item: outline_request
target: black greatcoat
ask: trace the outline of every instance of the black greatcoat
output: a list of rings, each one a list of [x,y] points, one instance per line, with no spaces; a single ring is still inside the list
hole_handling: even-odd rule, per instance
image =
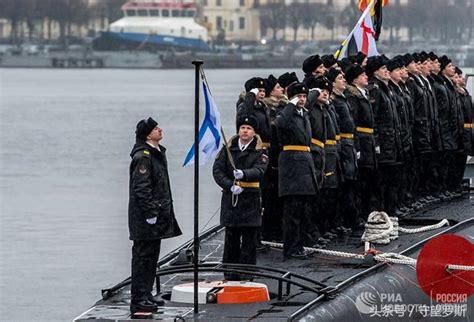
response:
[[[226,150],[224,146],[219,153],[213,165],[213,176],[217,184],[222,188],[221,209],[221,214],[220,221],[221,225],[229,227],[256,227],[261,226],[262,222],[261,209],[261,192],[260,188],[244,188],[243,192],[238,197],[238,201],[236,207],[232,207],[232,193],[230,189],[234,183],[233,167],[230,162]],[[254,139],[244,151],[241,151],[238,144],[238,135],[231,138],[229,142],[229,149],[235,163],[236,168],[244,171],[244,178],[240,181],[245,182],[261,182],[268,163],[268,157],[263,153],[261,140],[257,134]]]
[[[439,111],[437,102],[436,97],[433,86],[434,81],[431,77],[427,78],[422,76],[419,77],[425,85],[427,93],[429,108],[429,120],[431,135],[432,152],[442,151],[442,143],[440,130]]]
[[[378,156],[378,162],[380,163],[393,164],[401,162],[401,152],[400,129],[398,115],[393,99],[393,94],[389,87],[379,80],[374,77],[369,84],[369,93],[374,113],[375,126],[374,131],[377,143],[380,147],[380,153]]]
[[[316,194],[317,188],[316,176],[314,163],[310,152],[298,151],[282,151],[279,156],[279,194],[281,197],[298,195],[303,196],[312,196]],[[295,105],[290,102],[275,119],[275,123],[280,143],[282,147],[289,145],[310,146],[311,142],[311,128],[309,118],[305,109],[303,117],[299,114]]]
[[[376,162],[375,149],[375,137],[373,133],[365,133],[357,130],[357,127],[374,129],[374,119],[372,107],[368,99],[363,96],[359,89],[352,85],[348,85],[346,93],[356,129],[354,140],[355,150],[360,153],[360,158],[357,163],[359,168],[364,168],[375,169],[377,164]]]
[[[129,202],[129,228],[131,240],[153,240],[169,238],[181,235],[182,233],[178,224],[175,218],[165,151],[167,150],[160,144],[160,151],[153,147],[142,141],[137,141],[131,152],[132,161],[130,167]],[[147,224],[146,219],[157,217],[156,224]]]
[[[415,115],[415,119],[413,131],[413,140],[415,151],[419,154],[431,152],[431,131],[428,119],[429,115],[429,107],[427,90],[423,82],[419,78],[418,76],[410,75],[410,79],[406,83],[407,87],[409,88],[413,102],[413,106]]]
[[[474,105],[472,99],[472,97],[468,91],[465,88],[459,91],[459,103],[462,107],[464,120],[463,118],[464,125],[463,123],[463,132],[462,136],[463,140],[463,150],[465,155],[470,155],[470,156],[474,155],[474,131],[473,127]]]
[[[270,143],[271,137],[271,130],[269,109],[263,102],[257,101],[256,103],[256,97],[254,93],[249,92],[246,93],[244,98],[237,107],[237,114],[236,120],[238,120],[241,116],[246,115],[252,115],[257,119],[258,123],[258,129],[257,133],[260,137],[262,141],[266,143]]]
[[[451,106],[450,104],[447,86],[444,80],[441,76],[432,74],[433,83],[432,84],[438,106],[438,110],[440,126],[440,131],[443,150],[447,151],[456,149],[456,147],[454,139],[453,134],[450,128],[450,122]]]
[[[397,84],[390,82],[390,85],[389,85],[393,92],[399,119],[400,121],[400,130],[401,142],[403,151],[404,159],[406,158],[411,159],[410,154],[411,156],[412,144],[411,129],[409,117],[409,109],[407,105],[402,88]]]
[[[450,80],[444,76],[441,76],[445,82],[449,99],[450,111],[449,118],[449,122],[450,130],[453,136],[454,146],[455,146],[454,150],[462,150],[462,137],[463,119],[461,107],[458,104],[456,91],[454,85],[451,80]]]
[[[325,161],[324,178],[322,188],[338,188],[339,184],[341,181],[341,174],[337,137],[340,134],[337,119],[337,115],[332,104],[328,104],[323,107],[323,112],[327,114],[325,117],[326,122],[327,136],[325,144],[326,162]],[[336,143],[336,145],[329,144],[330,139]]]
[[[342,175],[345,180],[356,180],[357,169],[356,152],[353,139],[345,138],[344,134],[354,134],[355,130],[354,121],[350,110],[350,106],[347,99],[344,95],[339,95],[333,92],[332,103],[338,116],[338,121],[340,133],[342,134],[340,140],[341,149],[340,154],[340,162],[342,170]]]
[[[326,156],[324,147],[313,142],[320,142],[324,144],[326,140],[327,136],[327,122],[326,118],[328,117],[327,112],[323,112],[322,107],[318,104],[317,100],[318,92],[315,90],[310,90],[308,97],[308,114],[311,126],[311,131],[312,143],[310,147],[311,148],[311,152],[315,166],[316,174],[319,186],[321,186],[323,181],[324,176],[323,176],[325,165],[326,160]]]

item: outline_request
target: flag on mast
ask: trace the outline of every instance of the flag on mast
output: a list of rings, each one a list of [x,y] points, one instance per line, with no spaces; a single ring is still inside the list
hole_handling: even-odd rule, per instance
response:
[[[376,3],[372,9],[370,13],[370,14],[373,18],[373,22],[375,34],[375,39],[377,42],[382,29],[383,13],[382,8],[387,5],[388,5],[389,1],[390,0],[376,0]],[[371,0],[358,0],[358,5],[359,9],[361,12],[365,11],[365,10],[370,3]]]
[[[221,142],[221,137],[220,133],[221,125],[220,114],[216,104],[209,90],[207,83],[203,79],[202,88],[205,101],[205,115],[199,130],[199,165],[204,165],[208,161],[214,159],[219,149]],[[194,164],[195,148],[193,143],[185,159],[183,166],[186,166]]]
[[[343,42],[339,50],[335,53],[335,57],[338,59],[357,54],[359,51],[364,53],[367,57],[379,55],[376,46],[375,31],[374,33],[373,25],[370,14],[375,5],[375,0],[372,0],[367,6],[353,29],[348,36]]]

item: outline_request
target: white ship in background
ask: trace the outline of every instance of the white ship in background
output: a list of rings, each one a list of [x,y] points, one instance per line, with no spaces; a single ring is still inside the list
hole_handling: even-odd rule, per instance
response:
[[[94,40],[93,46],[95,50],[117,50],[126,49],[130,50],[139,49],[167,49],[171,48],[180,49],[185,49],[208,50],[207,42],[209,38],[206,28],[195,22],[195,18],[197,10],[196,4],[194,0],[135,0],[126,2],[121,8],[124,17],[110,24],[107,31],[103,31],[100,37]]]

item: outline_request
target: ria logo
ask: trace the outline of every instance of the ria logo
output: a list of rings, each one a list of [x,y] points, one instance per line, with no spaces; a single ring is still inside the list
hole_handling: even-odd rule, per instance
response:
[[[377,305],[379,301],[380,297],[370,292],[363,292],[358,295],[356,299],[355,304],[359,312],[363,314],[370,314],[376,311],[377,311]]]

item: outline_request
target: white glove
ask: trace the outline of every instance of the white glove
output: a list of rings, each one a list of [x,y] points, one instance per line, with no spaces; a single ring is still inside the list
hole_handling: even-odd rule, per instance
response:
[[[244,174],[242,170],[238,169],[234,170],[233,169],[233,174],[235,179],[239,180],[243,178],[244,176]]]
[[[235,185],[234,185],[230,188],[231,192],[235,195],[238,195],[243,192],[243,188],[239,186]]]
[[[309,89],[309,92],[316,91],[319,93],[321,93],[321,89],[317,88],[313,88]]]
[[[376,154],[380,154],[380,146],[376,146],[375,149]]]
[[[254,88],[249,91],[257,96],[258,92],[259,94],[259,89],[258,88]]]
[[[361,156],[361,152],[359,150],[356,154],[357,160],[359,160]]]
[[[289,102],[295,105],[298,103],[299,99],[296,95],[295,97],[290,100]]]
[[[154,217],[152,218],[146,219],[147,223],[150,224],[156,224],[157,218],[158,217]]]

